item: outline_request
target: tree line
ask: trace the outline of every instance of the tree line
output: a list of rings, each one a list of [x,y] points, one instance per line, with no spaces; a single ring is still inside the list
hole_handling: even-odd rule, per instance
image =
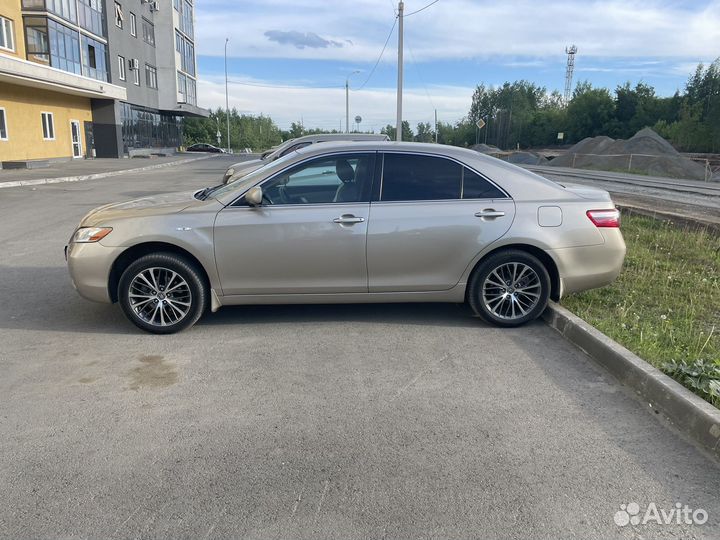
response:
[[[578,142],[586,137],[602,135],[626,139],[645,127],[651,127],[681,151],[692,152],[720,152],[720,58],[708,66],[700,64],[687,82],[683,92],[678,91],[672,97],[659,97],[652,86],[642,82],[632,86],[629,82],[618,86],[613,92],[606,88],[595,87],[589,82],[578,83],[569,102],[565,103],[560,93],[524,80],[506,83],[499,87],[477,86],[473,94],[470,110],[464,118],[454,123],[438,122],[437,129],[429,123],[419,123],[414,131],[406,120],[402,122],[403,140],[432,143],[436,138],[439,143],[466,147],[479,143],[486,143],[504,149],[539,147]],[[292,123],[289,130],[282,130],[267,116],[240,115],[235,109],[229,113],[232,148],[263,150],[290,138],[324,131],[317,129],[308,129],[298,122]],[[184,124],[185,143],[216,142],[217,131],[221,133],[220,146],[225,147],[226,114],[219,108],[207,118],[187,119]],[[396,126],[388,125],[380,131],[395,140]],[[486,123],[482,130],[476,126],[479,119]]]

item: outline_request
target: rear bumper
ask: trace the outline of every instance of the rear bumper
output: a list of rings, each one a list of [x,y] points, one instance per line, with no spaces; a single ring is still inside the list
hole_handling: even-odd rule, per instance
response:
[[[557,264],[560,280],[560,296],[604,286],[613,282],[621,272],[626,252],[625,242],[619,229],[615,228],[599,228],[605,241],[600,245],[551,250],[550,254]]]
[[[108,287],[110,273],[113,263],[125,248],[121,247],[107,247],[98,242],[96,243],[72,243],[65,248],[69,272],[74,287],[82,297],[95,302],[111,303]]]

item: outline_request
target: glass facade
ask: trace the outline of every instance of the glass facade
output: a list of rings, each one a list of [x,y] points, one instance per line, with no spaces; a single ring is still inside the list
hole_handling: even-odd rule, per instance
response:
[[[182,145],[182,118],[169,113],[159,112],[122,102],[120,104],[123,142],[125,153],[130,149],[168,147],[175,148]]]
[[[22,0],[22,9],[29,10],[47,11],[90,32],[100,36],[104,35],[102,0]]]
[[[197,103],[196,81],[192,78],[179,71],[177,73],[178,95],[178,103],[186,103],[196,105]]]
[[[105,44],[51,18],[38,14],[38,16],[24,16],[24,22],[27,45],[27,59],[72,73],[104,81],[108,81],[107,58],[107,48]],[[104,24],[102,8],[102,0],[22,0],[22,9],[36,11],[46,11],[99,36],[104,36]]]

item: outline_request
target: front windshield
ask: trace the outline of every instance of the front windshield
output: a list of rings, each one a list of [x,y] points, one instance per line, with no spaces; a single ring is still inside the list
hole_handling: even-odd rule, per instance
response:
[[[270,174],[276,170],[282,169],[285,162],[289,161],[294,157],[296,152],[290,152],[290,153],[266,164],[256,170],[249,173],[240,179],[233,182],[232,177],[228,180],[228,183],[211,191],[208,195],[214,198],[221,197],[229,193],[241,193],[259,181],[259,179]]]

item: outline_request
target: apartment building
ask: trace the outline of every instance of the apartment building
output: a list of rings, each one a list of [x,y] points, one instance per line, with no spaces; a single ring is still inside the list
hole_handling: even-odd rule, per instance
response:
[[[197,106],[196,61],[194,47],[194,5],[190,0],[0,0],[0,162],[4,167],[33,166],[55,160],[86,157],[120,157],[172,151],[182,144],[181,135],[182,118],[188,116],[206,116],[207,112]]]
[[[111,82],[126,89],[128,99],[111,101],[95,99],[93,112],[96,126],[96,140],[99,157],[115,157],[170,151],[181,145],[181,118],[188,116],[207,116],[209,112],[197,107],[196,76],[196,61],[194,45],[194,4],[188,0],[103,0],[107,19],[109,71]]]
[[[0,162],[5,167],[24,166],[91,155],[93,140],[92,102],[96,99],[111,100],[126,100],[126,89],[110,83],[106,69],[107,38],[104,32],[101,0],[0,0]]]

